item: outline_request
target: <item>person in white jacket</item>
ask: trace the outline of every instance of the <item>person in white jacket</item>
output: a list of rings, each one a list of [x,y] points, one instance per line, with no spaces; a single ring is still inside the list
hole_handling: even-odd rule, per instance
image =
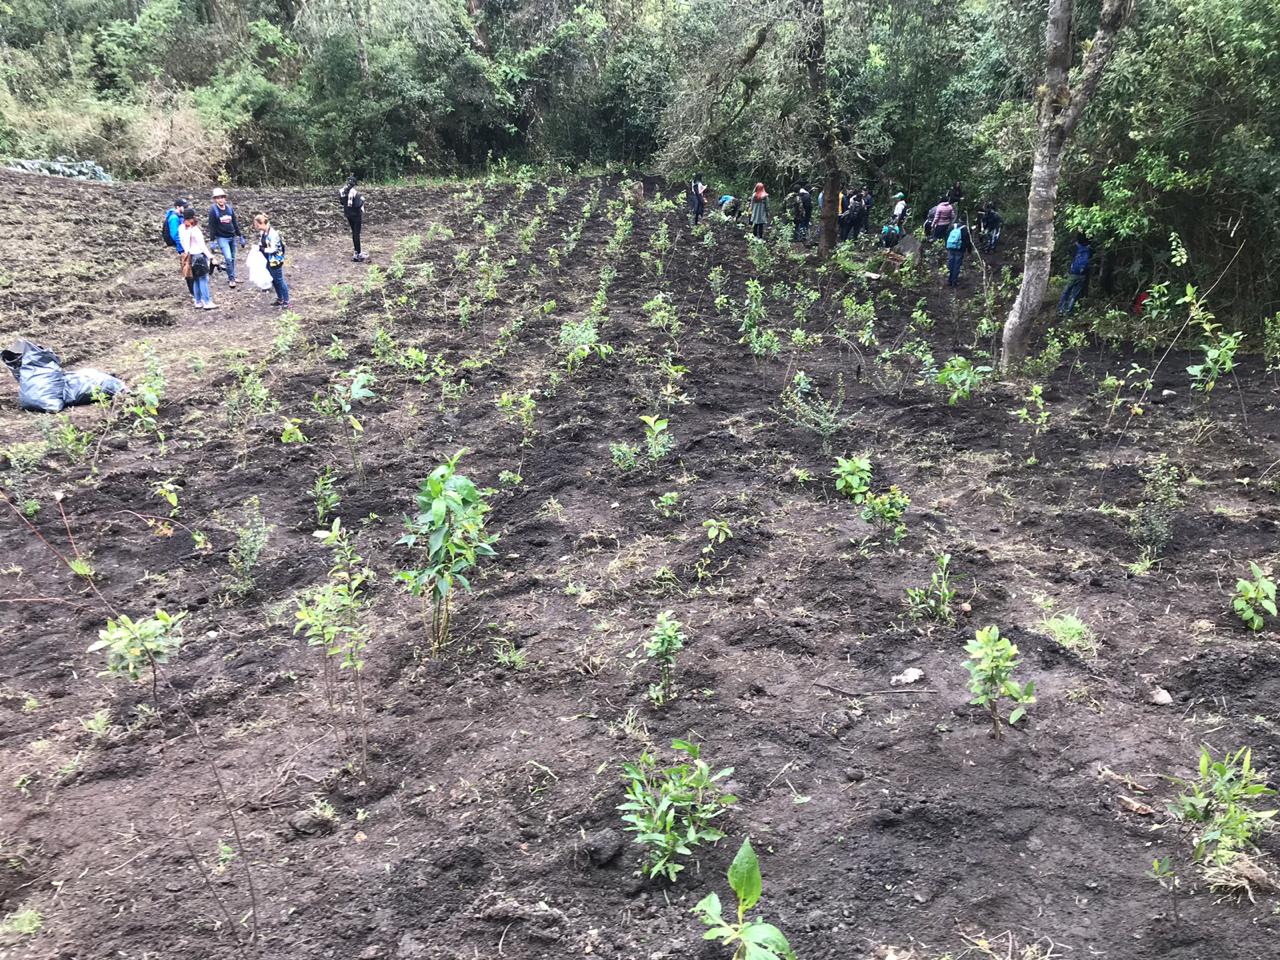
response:
[[[183,253],[183,271],[192,281],[192,290],[193,302],[196,308],[209,310],[216,309],[209,292],[209,275],[212,263],[211,253],[199,224],[197,215],[194,207],[188,207],[185,212],[183,225],[179,229],[179,240]]]

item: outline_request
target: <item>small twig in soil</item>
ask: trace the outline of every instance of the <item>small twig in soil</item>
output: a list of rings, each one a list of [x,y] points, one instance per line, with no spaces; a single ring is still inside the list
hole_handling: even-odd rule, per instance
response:
[[[915,688],[880,690],[848,691],[817,681],[813,681],[812,685],[817,686],[842,695],[854,698],[868,696],[902,695],[922,693],[937,694],[939,691],[929,688]]]

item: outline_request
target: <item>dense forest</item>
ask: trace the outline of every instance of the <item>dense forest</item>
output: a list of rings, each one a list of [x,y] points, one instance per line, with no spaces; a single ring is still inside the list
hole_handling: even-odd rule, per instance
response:
[[[821,113],[844,175],[906,190],[919,214],[953,180],[962,178],[971,197],[996,197],[1016,222],[1025,203],[1036,131],[1036,98],[1045,76],[1045,4],[1023,0],[769,0],[752,4],[710,0],[7,0],[0,5],[0,156],[96,159],[118,177],[253,183],[333,182],[352,169],[373,180],[460,173],[497,161],[575,167],[615,162],[650,167],[679,178],[701,168],[717,182],[821,180],[820,156],[807,130]],[[1102,277],[1116,297],[1131,296],[1165,274],[1174,232],[1189,257],[1172,278],[1207,285],[1224,276],[1215,298],[1253,323],[1280,307],[1280,283],[1266,255],[1280,240],[1280,120],[1274,106],[1280,79],[1280,6],[1269,0],[1135,0],[1108,69],[1065,154],[1057,213],[1059,238],[1083,228],[1107,254]],[[1071,39],[1077,72],[1099,14],[1100,0],[1075,4]],[[806,76],[807,18],[817,14],[826,28],[823,76]]]

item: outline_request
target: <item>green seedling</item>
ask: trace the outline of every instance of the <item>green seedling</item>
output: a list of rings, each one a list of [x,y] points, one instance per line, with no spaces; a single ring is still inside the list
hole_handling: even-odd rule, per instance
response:
[[[864,455],[859,455],[851,458],[837,457],[836,465],[831,472],[835,480],[836,491],[857,504],[865,503],[869,494],[872,477],[872,467],[870,458]]]
[[[747,914],[760,900],[762,893],[762,878],[758,860],[748,837],[744,841],[729,868],[727,878],[737,900],[737,922],[724,919],[722,905],[717,894],[712,892],[691,909],[709,928],[704,934],[703,940],[715,940],[734,950],[731,960],[796,960],[796,956],[785,936],[776,926],[759,920],[748,920]]]
[[[623,779],[626,784],[626,801],[617,808],[623,815],[624,830],[635,834],[635,841],[646,848],[641,867],[641,875],[651,878],[662,876],[673,882],[684,868],[681,858],[693,856],[700,845],[720,839],[725,835],[711,824],[737,801],[735,796],[722,794],[718,783],[732,774],[734,768],[725,768],[713,773],[711,768],[700,756],[700,746],[689,741],[674,740],[672,749],[687,756],[687,761],[660,769],[652,753],[645,749],[636,763],[624,763]]]
[[[671,450],[674,444],[674,440],[668,430],[668,420],[655,415],[651,416],[645,415],[640,418],[645,425],[646,437],[646,450],[648,458],[651,462],[656,462],[664,458]]]
[[[132,680],[140,679],[144,669],[150,669],[154,701],[157,687],[157,666],[170,660],[177,652],[181,644],[181,622],[186,616],[185,611],[172,616],[157,609],[154,616],[135,621],[123,614],[116,620],[108,620],[106,627],[99,631],[99,639],[87,649],[87,653],[105,652],[107,660],[106,669],[99,676],[123,677]]]
[[[880,494],[867,494],[861,515],[864,520],[870,523],[880,532],[890,534],[891,541],[896,544],[906,537],[908,530],[902,521],[911,499],[895,485],[891,485],[888,490]]]
[[[1017,705],[1007,720],[1008,725],[1015,725],[1025,714],[1025,705],[1035,702],[1033,680],[1021,685],[1013,680],[1013,670],[1019,664],[1017,647],[1001,634],[994,624],[978,630],[965,647],[971,658],[963,664],[970,675],[969,689],[974,696],[970,703],[987,709],[992,721],[994,735],[1000,740],[1003,735],[1000,706],[1002,700],[1007,699]]]
[[[1233,608],[1239,617],[1251,631],[1257,632],[1262,630],[1265,622],[1264,615],[1277,616],[1277,590],[1276,583],[1265,575],[1263,571],[1256,562],[1250,561],[1250,571],[1253,579],[1237,579],[1236,591],[1233,601]]]
[[[658,665],[660,676],[659,683],[650,685],[648,693],[650,700],[657,706],[663,706],[675,697],[674,674],[677,655],[684,646],[686,639],[682,624],[667,611],[659,614],[651,635],[645,646],[645,654]]]
[[[1252,766],[1251,748],[1241,748],[1215,761],[1207,747],[1202,747],[1197,777],[1189,780],[1173,779],[1182,791],[1168,809],[1175,817],[1194,826],[1194,859],[1208,865],[1224,865],[1253,850],[1255,839],[1271,827],[1277,811],[1257,809],[1256,804],[1265,798],[1275,796],[1277,791],[1268,787],[1266,775]]]
[[[906,588],[906,602],[909,615],[914,619],[928,619],[947,624],[954,623],[954,614],[951,608],[957,594],[950,582],[949,576],[950,554],[943,553],[936,558],[936,568],[927,587],[915,588]]]
[[[335,488],[335,476],[331,467],[326,467],[317,475],[312,488],[312,498],[316,513],[317,522],[323,525],[341,504],[341,499]]]
[[[436,468],[421,484],[416,495],[417,513],[405,518],[405,533],[396,543],[419,551],[422,567],[400,571],[396,576],[413,596],[422,598],[424,623],[435,655],[447,640],[451,602],[455,584],[470,592],[469,574],[481,558],[495,556],[492,545],[499,537],[485,533],[484,518],[490,507],[482,494],[468,478],[456,472],[457,464],[466,451],[461,451]]]
[[[1091,627],[1074,613],[1063,613],[1044,619],[1040,624],[1040,629],[1064,648],[1085,657],[1095,657],[1098,651],[1098,641]]]
[[[959,401],[968,399],[989,377],[992,372],[991,366],[976,366],[967,358],[960,356],[952,356],[937,373],[936,382],[948,392],[948,405],[956,405]]]

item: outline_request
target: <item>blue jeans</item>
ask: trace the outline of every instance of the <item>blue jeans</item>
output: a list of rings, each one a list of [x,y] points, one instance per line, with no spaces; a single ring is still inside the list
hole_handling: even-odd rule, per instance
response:
[[[285,304],[289,303],[289,289],[285,281],[283,271],[283,265],[268,268],[272,281],[272,285],[278,299]]]
[[[963,250],[948,250],[948,266],[949,274],[947,282],[949,286],[958,286],[960,273],[964,254]]]
[[[229,238],[217,237],[215,240],[217,246],[220,251],[224,261],[229,282],[235,283],[236,279],[236,273],[235,250],[236,238]]]
[[[1058,309],[1059,314],[1070,314],[1083,290],[1085,282],[1085,277],[1082,273],[1078,275],[1072,275],[1059,300]]]
[[[198,305],[212,302],[209,289],[209,278],[207,274],[205,276],[192,279],[192,291],[193,301]]]

